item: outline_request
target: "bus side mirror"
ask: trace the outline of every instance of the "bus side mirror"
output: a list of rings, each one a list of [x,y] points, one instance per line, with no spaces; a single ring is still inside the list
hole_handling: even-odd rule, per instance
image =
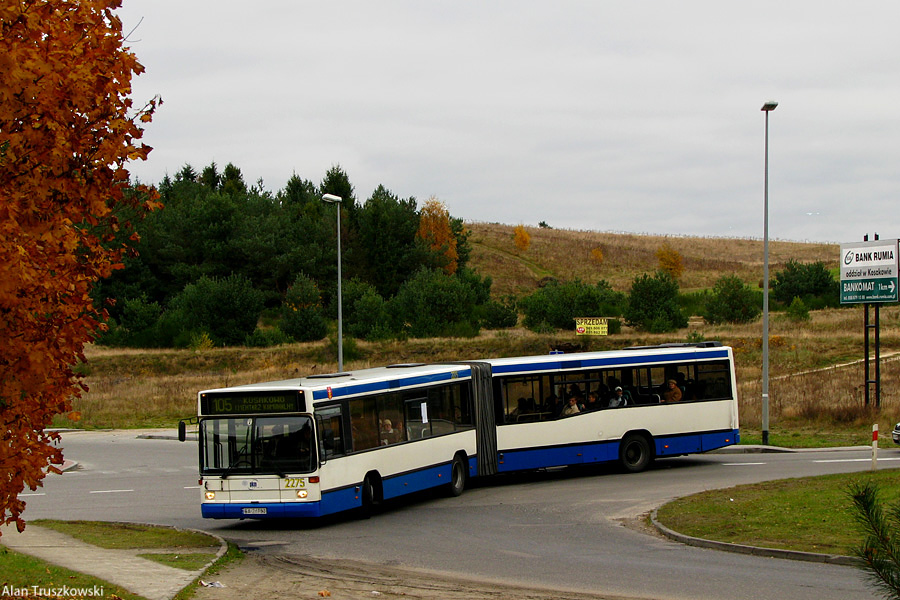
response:
[[[178,441],[182,442],[186,441],[186,423],[184,420],[180,420],[178,426]]]

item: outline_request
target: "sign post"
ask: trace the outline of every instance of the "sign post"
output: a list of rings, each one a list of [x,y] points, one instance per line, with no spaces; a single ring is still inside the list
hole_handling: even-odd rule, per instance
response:
[[[898,244],[898,240],[879,240],[876,232],[874,241],[868,241],[868,235],[859,243],[842,244],[840,264],[841,280],[841,304],[863,303],[865,319],[864,338],[865,382],[865,405],[869,407],[871,383],[875,385],[875,405],[880,408],[880,329],[879,316],[881,303],[898,301]],[[869,329],[875,329],[875,380],[870,379]],[[869,303],[875,303],[875,325],[869,323]]]
[[[845,244],[841,244],[841,304],[880,302],[898,302],[898,241],[895,239]]]

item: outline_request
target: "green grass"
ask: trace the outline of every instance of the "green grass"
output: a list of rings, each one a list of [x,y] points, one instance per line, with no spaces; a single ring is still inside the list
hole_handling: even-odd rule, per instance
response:
[[[813,424],[796,423],[791,425],[770,426],[768,445],[785,448],[819,448],[853,446],[871,445],[872,432],[870,424],[860,425],[847,425],[841,426],[831,423],[820,426]],[[762,430],[742,427],[740,431],[740,445],[762,445]],[[888,447],[893,446],[889,431],[882,433],[879,441],[880,447]]]
[[[848,490],[851,482],[873,479],[879,486],[883,503],[900,502],[900,469],[875,472],[832,475],[819,477],[782,480],[709,491],[676,500],[659,508],[658,521],[672,530],[689,536],[731,543],[771,548],[830,554],[851,555],[851,549],[862,541],[863,536],[853,518]]]
[[[124,600],[142,600],[141,596],[129,592],[125,589],[100,579],[56,566],[36,558],[10,550],[0,545],[0,589],[7,585],[14,590],[26,589],[30,595],[33,590],[32,585],[45,590],[44,597],[49,597],[47,590],[54,589],[58,590],[62,588],[92,590],[96,587],[102,589],[102,597],[110,598],[118,597]],[[16,593],[10,595],[15,598]]]
[[[111,549],[188,549],[209,548],[211,552],[216,552],[220,542],[211,536],[197,532],[180,530],[166,527],[128,523],[88,521],[34,520],[33,525],[52,529],[98,547]]]

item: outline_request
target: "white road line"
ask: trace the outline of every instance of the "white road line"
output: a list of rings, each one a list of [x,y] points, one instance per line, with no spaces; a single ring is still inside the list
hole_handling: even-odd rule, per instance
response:
[[[183,490],[184,489],[202,489],[201,486],[197,485],[199,486],[184,486]]]
[[[765,465],[768,463],[762,462],[752,462],[742,463],[736,462],[734,463],[721,463],[725,466],[754,466]]]
[[[45,493],[23,493],[18,495],[18,497],[27,497],[44,496],[47,494]]]
[[[103,490],[89,491],[90,494],[113,493],[119,493],[134,492],[134,489],[118,489],[114,490]]]
[[[849,459],[838,459],[816,460],[812,462],[819,463],[836,463],[859,462],[871,462],[872,460],[870,456],[869,458]],[[878,458],[876,462],[896,461],[900,460],[900,457],[888,457],[884,458]]]

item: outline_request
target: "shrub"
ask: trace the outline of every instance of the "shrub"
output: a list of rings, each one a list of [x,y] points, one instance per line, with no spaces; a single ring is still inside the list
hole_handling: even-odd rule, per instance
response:
[[[784,270],[776,273],[771,290],[773,299],[785,306],[792,302],[795,297],[799,297],[809,306],[823,307],[830,306],[837,307],[840,303],[840,285],[822,261],[807,264],[803,264],[791,259],[787,264]]]
[[[241,275],[232,275],[225,278],[209,278],[204,276],[194,283],[188,285],[172,300],[169,311],[160,318],[160,341],[174,340],[175,346],[191,345],[191,337],[205,332],[215,345],[240,345],[254,330],[263,308],[263,294],[254,288],[248,278]]]
[[[607,317],[621,314],[625,299],[623,294],[614,291],[608,283],[602,280],[594,286],[576,280],[572,282],[562,283],[552,281],[532,294],[520,300],[520,307],[524,314],[524,326],[532,330],[540,332],[550,329],[570,329],[574,327],[574,317]]]
[[[290,343],[291,338],[277,327],[270,327],[263,329],[258,327],[246,338],[244,345],[251,347],[258,347],[258,348],[275,346]]]
[[[484,327],[491,329],[495,329],[515,327],[518,322],[518,313],[516,307],[515,298],[509,296],[499,301],[491,300],[478,307],[479,322]]]
[[[702,315],[709,324],[728,323],[747,323],[757,318],[761,312],[761,294],[756,292],[743,283],[741,279],[734,275],[724,275],[715,284],[712,291],[708,296]]]
[[[368,340],[388,339],[393,336],[385,301],[372,285],[367,290],[353,301],[350,313],[351,317],[347,322],[347,331],[353,336]]]
[[[517,248],[522,251],[527,251],[530,245],[530,235],[524,227],[523,225],[518,225],[514,230],[514,243]]]
[[[808,308],[801,298],[795,297],[785,312],[787,316],[791,321],[798,322],[810,321],[810,316]]]
[[[302,342],[319,340],[325,337],[327,330],[327,323],[322,313],[321,294],[315,282],[304,274],[299,274],[287,292],[282,308],[280,328],[286,335],[295,340]]]
[[[663,333],[687,326],[687,321],[678,304],[679,287],[676,281],[669,273],[659,271],[653,276],[644,274],[636,278],[633,282],[625,314],[626,323],[637,328],[654,333]]]
[[[390,317],[393,331],[406,333],[413,337],[436,337],[460,332],[460,323],[469,323],[471,327],[464,329],[467,334],[476,335],[478,330],[477,324],[472,322],[476,300],[481,292],[462,279],[436,270],[421,269],[401,286],[396,296],[388,302],[386,308]]]

